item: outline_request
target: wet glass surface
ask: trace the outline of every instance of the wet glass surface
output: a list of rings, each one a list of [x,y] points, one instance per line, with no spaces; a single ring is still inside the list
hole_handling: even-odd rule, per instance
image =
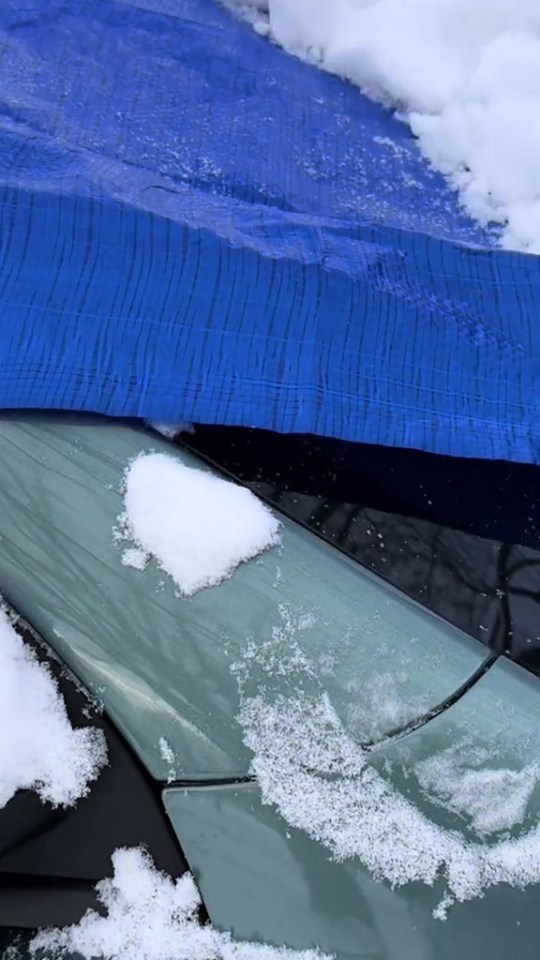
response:
[[[285,436],[238,428],[200,427],[187,439],[191,447],[248,484],[290,516],[302,522],[410,596],[498,652],[504,652],[540,675],[540,467],[442,457],[414,451],[351,444],[305,436]]]

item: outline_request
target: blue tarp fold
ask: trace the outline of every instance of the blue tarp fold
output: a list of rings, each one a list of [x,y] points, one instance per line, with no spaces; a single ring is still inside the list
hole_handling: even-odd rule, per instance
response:
[[[495,235],[466,218],[442,178],[426,168],[406,127],[353,88],[284,54],[210,0],[28,0],[3,0],[0,19],[0,406],[77,409],[116,415],[258,426],[286,432],[299,431],[458,455],[540,462],[538,411],[540,359],[540,259],[494,250]]]

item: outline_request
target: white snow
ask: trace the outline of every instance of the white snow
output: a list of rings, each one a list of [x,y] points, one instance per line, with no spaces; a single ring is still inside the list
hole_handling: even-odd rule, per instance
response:
[[[141,454],[130,464],[125,475],[125,513],[119,520],[120,536],[133,544],[124,555],[123,562],[141,569],[149,557],[155,558],[160,568],[172,578],[182,594],[188,596],[205,587],[216,585],[231,575],[237,566],[279,542],[279,522],[265,505],[247,489],[200,469],[187,467],[177,458],[161,454]]]
[[[400,669],[399,659],[396,654],[393,673],[387,669],[371,675],[367,684],[361,675],[353,675],[346,685],[349,707],[347,714],[348,727],[363,743],[381,741],[390,731],[402,728],[427,712],[431,705],[428,691],[413,698],[408,694],[403,695],[403,687],[406,691],[410,679],[410,670]]]
[[[288,824],[306,832],[312,839],[325,845],[335,860],[360,859],[377,881],[387,880],[393,887],[419,881],[431,886],[441,876],[448,887],[442,900],[433,910],[434,917],[444,919],[449,905],[479,897],[491,886],[502,882],[519,887],[540,883],[540,824],[511,839],[504,836],[489,846],[480,838],[474,841],[457,830],[446,829],[425,815],[370,764],[370,756],[347,733],[326,695],[315,699],[299,691],[295,698],[277,695],[273,700],[262,694],[244,700],[239,718],[244,730],[244,741],[253,753],[251,769],[261,788],[263,802],[274,805]],[[485,833],[514,825],[524,814],[531,787],[538,773],[527,768],[522,775],[490,770],[475,778],[474,773],[463,772],[463,779],[448,786],[438,771],[430,770],[424,767],[424,786],[436,784],[438,798],[443,792],[450,800],[449,809],[466,810]],[[497,812],[487,810],[490,800],[500,801],[503,791],[516,791],[497,819]],[[473,789],[488,790],[483,803],[473,796]]]
[[[482,223],[493,222],[503,224],[503,246],[540,254],[540,6],[536,0],[332,0],[224,0],[249,18],[259,33],[267,33],[290,52],[354,82],[370,96],[397,108],[419,140],[420,148],[433,165],[449,177],[470,214]]]
[[[205,587],[214,586],[231,575],[239,564],[256,556],[264,550],[279,543],[279,522],[265,505],[247,489],[204,470],[186,466],[179,459],[158,452],[138,456],[128,467],[124,479],[124,513],[118,520],[116,538],[130,541],[131,545],[124,553],[122,562],[141,571],[153,557],[161,569],[173,579],[181,594],[188,597]]]
[[[122,561],[123,565],[132,567],[141,571],[145,569],[149,561],[149,556],[141,547],[130,547],[125,549],[122,555]]]
[[[488,759],[484,751],[467,744],[457,744],[416,764],[415,773],[420,784],[424,789],[442,800],[447,808],[470,818],[471,825],[478,834],[490,834],[510,829],[523,821],[530,798],[540,778],[540,770],[537,764],[529,764],[519,770],[484,765]]]
[[[176,755],[172,746],[170,743],[164,736],[159,739],[158,745],[161,757],[169,769],[168,770],[167,782],[170,783],[177,779],[178,773]]]
[[[106,743],[101,730],[89,727],[72,729],[55,681],[47,667],[39,662],[31,649],[19,636],[4,610],[0,610],[0,809],[4,806],[19,788],[35,790],[43,801],[48,801],[55,805],[69,806],[88,792],[90,785],[107,759]]]
[[[163,737],[160,737],[158,745],[160,750],[160,754],[162,758],[168,765],[172,767],[175,765],[176,759],[174,751],[171,745],[167,739]]]
[[[186,874],[176,881],[157,871],[148,855],[139,849],[119,849],[113,855],[114,877],[101,882],[97,887],[99,898],[106,911],[105,916],[90,910],[77,925],[58,930],[40,932],[31,943],[32,954],[42,950],[60,951],[60,955],[75,953],[88,960],[103,956],[110,960],[219,960],[320,960],[324,956],[317,950],[296,951],[261,944],[235,941],[229,933],[219,931],[209,924],[202,926],[197,916],[201,901],[191,874]]]

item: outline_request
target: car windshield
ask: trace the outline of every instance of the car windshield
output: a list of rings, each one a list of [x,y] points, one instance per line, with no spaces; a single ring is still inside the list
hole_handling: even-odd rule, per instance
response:
[[[439,615],[499,653],[505,653],[540,675],[540,625],[538,621],[540,593],[540,468],[531,465],[469,460],[431,455],[415,451],[343,443],[307,436],[286,437],[270,433],[231,428],[198,427],[188,444],[240,478],[294,519],[301,521],[361,563]]]
[[[473,639],[412,601],[285,517],[280,528],[280,544],[239,567],[220,584],[183,598],[164,568],[153,562],[133,565],[131,541],[124,547],[116,532],[126,507],[123,496],[125,471],[139,455],[153,451],[170,454],[186,467],[202,468],[201,460],[145,431],[86,418],[24,416],[0,418],[0,483],[6,505],[1,524],[0,580],[6,597],[49,642],[87,687],[96,692],[157,778],[245,776],[249,766],[249,752],[236,719],[245,689],[245,672],[252,686],[264,685],[268,670],[267,653],[280,665],[277,687],[325,690],[338,705],[348,726],[363,743],[372,742],[436,710],[484,668],[488,652]],[[182,770],[172,774],[165,740],[182,744]],[[210,501],[197,503],[200,530],[208,516]],[[175,505],[169,502],[168,523]]]

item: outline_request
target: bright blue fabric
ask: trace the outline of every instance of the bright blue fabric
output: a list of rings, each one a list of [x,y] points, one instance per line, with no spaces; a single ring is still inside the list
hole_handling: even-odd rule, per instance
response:
[[[253,425],[283,431],[300,431],[459,455],[539,462],[540,260],[493,250],[495,235],[467,219],[442,179],[425,166],[405,126],[351,87],[284,54],[209,0],[2,0],[0,16],[0,406],[78,409],[114,415]]]

